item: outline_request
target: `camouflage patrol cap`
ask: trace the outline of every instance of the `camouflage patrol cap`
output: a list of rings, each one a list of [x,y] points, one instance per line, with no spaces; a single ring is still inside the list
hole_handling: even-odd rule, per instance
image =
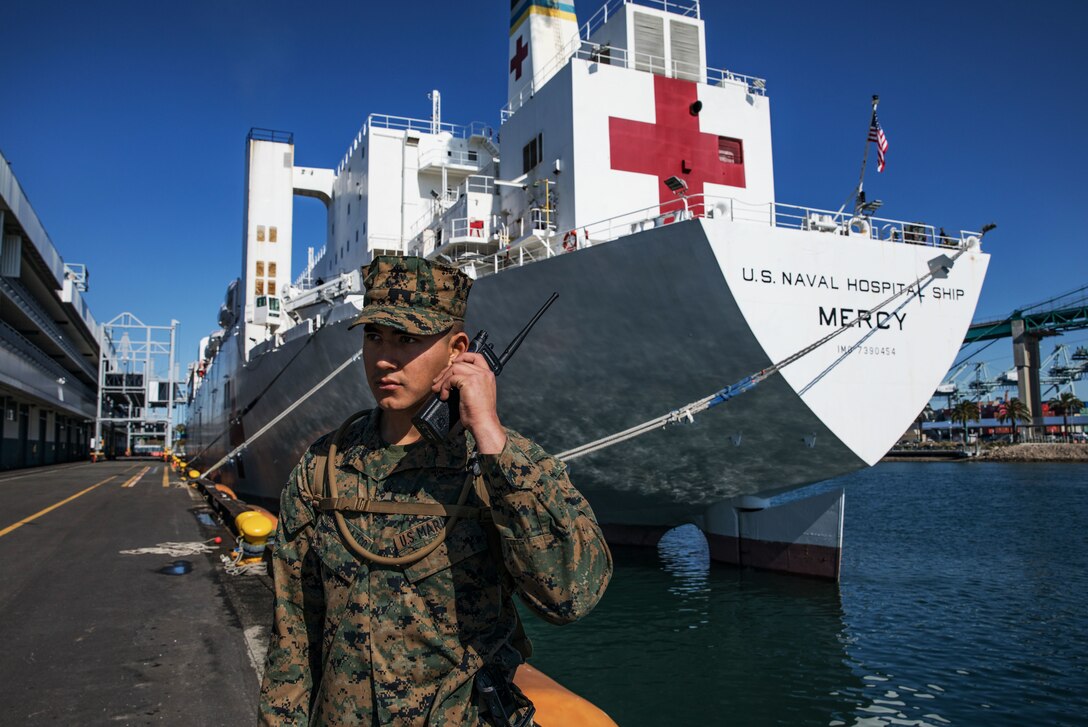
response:
[[[389,326],[408,333],[428,335],[446,331],[456,322],[463,322],[472,280],[456,268],[417,257],[377,256],[364,270],[365,304],[361,315],[352,323],[351,327],[366,323]]]

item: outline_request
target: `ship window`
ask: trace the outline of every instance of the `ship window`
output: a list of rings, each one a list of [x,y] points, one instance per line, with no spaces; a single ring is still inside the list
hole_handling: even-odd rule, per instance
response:
[[[256,261],[256,277],[264,277],[264,261]]]
[[[265,242],[265,226],[261,225],[257,227],[257,242]]]
[[[275,277],[277,269],[277,262],[268,262],[268,277]]]
[[[743,154],[742,141],[726,137],[719,137],[718,141],[719,149],[719,159],[722,163],[735,164],[743,164]]]
[[[255,282],[255,295],[264,295],[264,279],[257,279]]]
[[[277,242],[277,227],[271,226],[269,229],[269,242],[273,243]]]
[[[542,133],[537,135],[535,139],[531,140],[523,149],[523,173],[527,173],[532,169],[539,164],[543,157],[542,148]]]
[[[268,295],[272,296],[276,296],[276,284],[275,280],[268,280],[267,283]]]

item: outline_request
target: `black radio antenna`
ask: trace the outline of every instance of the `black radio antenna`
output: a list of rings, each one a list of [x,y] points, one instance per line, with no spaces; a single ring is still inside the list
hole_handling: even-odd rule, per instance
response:
[[[511,358],[538,320],[555,301],[558,297],[558,293],[554,291],[548,300],[543,305],[529,322],[508,345],[499,358],[499,369]]]

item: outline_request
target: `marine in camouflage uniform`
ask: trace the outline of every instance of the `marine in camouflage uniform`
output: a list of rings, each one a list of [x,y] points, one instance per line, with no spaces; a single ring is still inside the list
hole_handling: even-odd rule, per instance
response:
[[[291,475],[281,499],[280,525],[274,543],[275,619],[261,692],[260,717],[263,724],[466,725],[493,724],[473,687],[481,667],[508,683],[529,650],[511,597],[516,592],[535,614],[556,625],[572,622],[589,612],[599,600],[611,576],[612,560],[588,503],[571,484],[562,464],[529,440],[506,428],[501,450],[483,454],[472,433],[474,419],[465,418],[468,386],[462,389],[462,415],[469,430],[436,446],[423,440],[391,445],[383,439],[383,418],[404,415],[382,406],[384,392],[375,391],[379,406],[345,428],[332,453],[333,433],[313,443]],[[462,321],[471,281],[457,270],[416,258],[377,258],[366,271],[367,305],[356,324],[426,336],[441,333]],[[456,518],[398,511],[387,503],[408,503],[407,510],[422,505],[457,514]],[[530,704],[512,684],[516,715],[526,715]],[[406,560],[404,565],[387,565],[393,559]]]

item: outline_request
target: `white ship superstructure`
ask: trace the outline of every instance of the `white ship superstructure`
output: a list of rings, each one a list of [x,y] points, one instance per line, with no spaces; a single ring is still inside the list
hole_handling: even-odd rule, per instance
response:
[[[206,465],[243,446],[217,475],[245,493],[273,499],[305,446],[355,410],[373,405],[358,364],[347,364],[361,343],[346,327],[363,303],[359,269],[377,254],[422,255],[456,263],[476,278],[467,325],[487,329],[503,345],[553,290],[561,296],[501,379],[503,420],[559,453],[675,409],[794,354],[849,323],[848,328],[751,392],[686,424],[661,429],[578,460],[571,466],[579,484],[613,535],[640,538],[692,521],[709,533],[715,556],[790,570],[837,574],[843,508],[841,495],[777,510],[749,500],[737,511],[736,498],[789,490],[877,462],[922,409],[955,354],[971,319],[988,263],[975,232],[939,233],[929,226],[780,204],[775,200],[768,96],[763,80],[709,67],[699,2],[610,2],[580,27],[569,2],[517,0],[512,3],[507,102],[497,127],[443,122],[440,92],[432,90],[430,119],[370,115],[336,169],[297,167],[291,135],[253,131],[247,141],[245,267],[220,311],[221,330],[208,339],[195,366],[189,452]],[[292,196],[316,196],[328,205],[328,243],[290,285]],[[304,402],[254,441],[248,440],[302,398]]]

